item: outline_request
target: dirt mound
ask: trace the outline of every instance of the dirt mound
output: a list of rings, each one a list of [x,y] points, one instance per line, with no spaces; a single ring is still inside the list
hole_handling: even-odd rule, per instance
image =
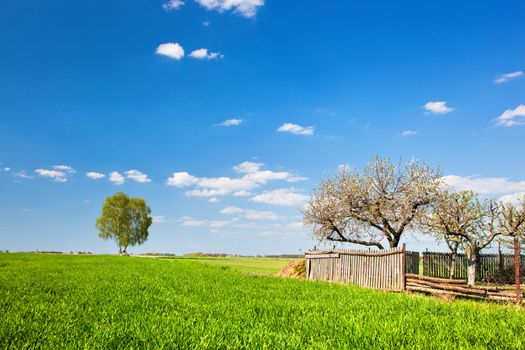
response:
[[[305,279],[306,277],[306,260],[304,259],[300,259],[302,260],[297,260],[289,262],[281,271],[278,275],[280,277],[294,278]]]

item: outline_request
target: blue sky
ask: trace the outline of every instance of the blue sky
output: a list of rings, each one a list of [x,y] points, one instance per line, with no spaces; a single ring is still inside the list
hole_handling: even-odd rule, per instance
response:
[[[345,163],[360,170],[375,154],[400,159],[417,158],[439,168],[455,188],[472,188],[487,196],[511,198],[525,192],[525,165],[523,154],[525,131],[525,30],[523,25],[524,1],[463,2],[451,1],[353,2],[349,1],[191,0],[166,2],[146,0],[73,2],[52,0],[43,2],[12,1],[2,4],[0,23],[0,249],[116,252],[115,243],[99,240],[94,225],[104,199],[118,190],[146,199],[156,217],[148,242],[130,252],[225,252],[245,254],[296,253],[313,245],[307,229],[300,227],[300,208],[315,185]]]

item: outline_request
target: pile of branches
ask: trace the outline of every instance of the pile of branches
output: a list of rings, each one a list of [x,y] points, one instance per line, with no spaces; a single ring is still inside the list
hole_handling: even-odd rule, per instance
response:
[[[510,303],[522,298],[518,298],[516,292],[512,292],[503,288],[492,286],[475,287],[467,285],[465,280],[437,278],[413,274],[406,274],[406,290],[413,291],[422,292],[438,296],[450,298],[459,297],[470,298]]]

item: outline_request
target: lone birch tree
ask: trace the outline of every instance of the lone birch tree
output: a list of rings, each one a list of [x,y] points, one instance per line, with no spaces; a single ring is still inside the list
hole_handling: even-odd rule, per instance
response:
[[[131,198],[124,193],[120,192],[106,198],[102,210],[102,214],[96,221],[96,226],[99,231],[99,236],[105,240],[110,239],[115,240],[118,245],[120,255],[127,255],[127,247],[131,245],[142,244],[147,240],[149,234],[148,230],[152,223],[151,211],[144,200],[140,198]]]
[[[397,247],[404,232],[413,228],[417,219],[425,213],[427,207],[431,205],[435,198],[441,183],[439,172],[418,161],[414,160],[396,166],[389,159],[377,156],[366,167],[362,174],[345,168],[340,169],[336,176],[322,182],[315,190],[309,202],[303,211],[303,222],[308,226],[312,227],[314,237],[322,241],[346,242],[383,249],[382,241],[386,239],[390,248]]]

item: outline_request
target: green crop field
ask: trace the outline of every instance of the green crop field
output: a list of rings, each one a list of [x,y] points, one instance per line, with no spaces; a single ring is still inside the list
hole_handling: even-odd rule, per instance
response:
[[[82,348],[130,349],[135,348],[198,349],[245,348],[253,349],[358,348],[452,348],[525,348],[525,312],[517,307],[462,301],[450,303],[422,296],[374,291],[355,287],[248,274],[190,259],[147,259],[111,256],[73,256],[25,254],[0,254],[0,349],[55,348],[75,349]]]
[[[298,259],[282,258],[235,257],[214,257],[200,256],[198,257],[177,257],[174,259],[188,260],[202,263],[206,265],[209,265],[225,267],[234,271],[250,274],[261,275],[275,275],[289,262]]]

